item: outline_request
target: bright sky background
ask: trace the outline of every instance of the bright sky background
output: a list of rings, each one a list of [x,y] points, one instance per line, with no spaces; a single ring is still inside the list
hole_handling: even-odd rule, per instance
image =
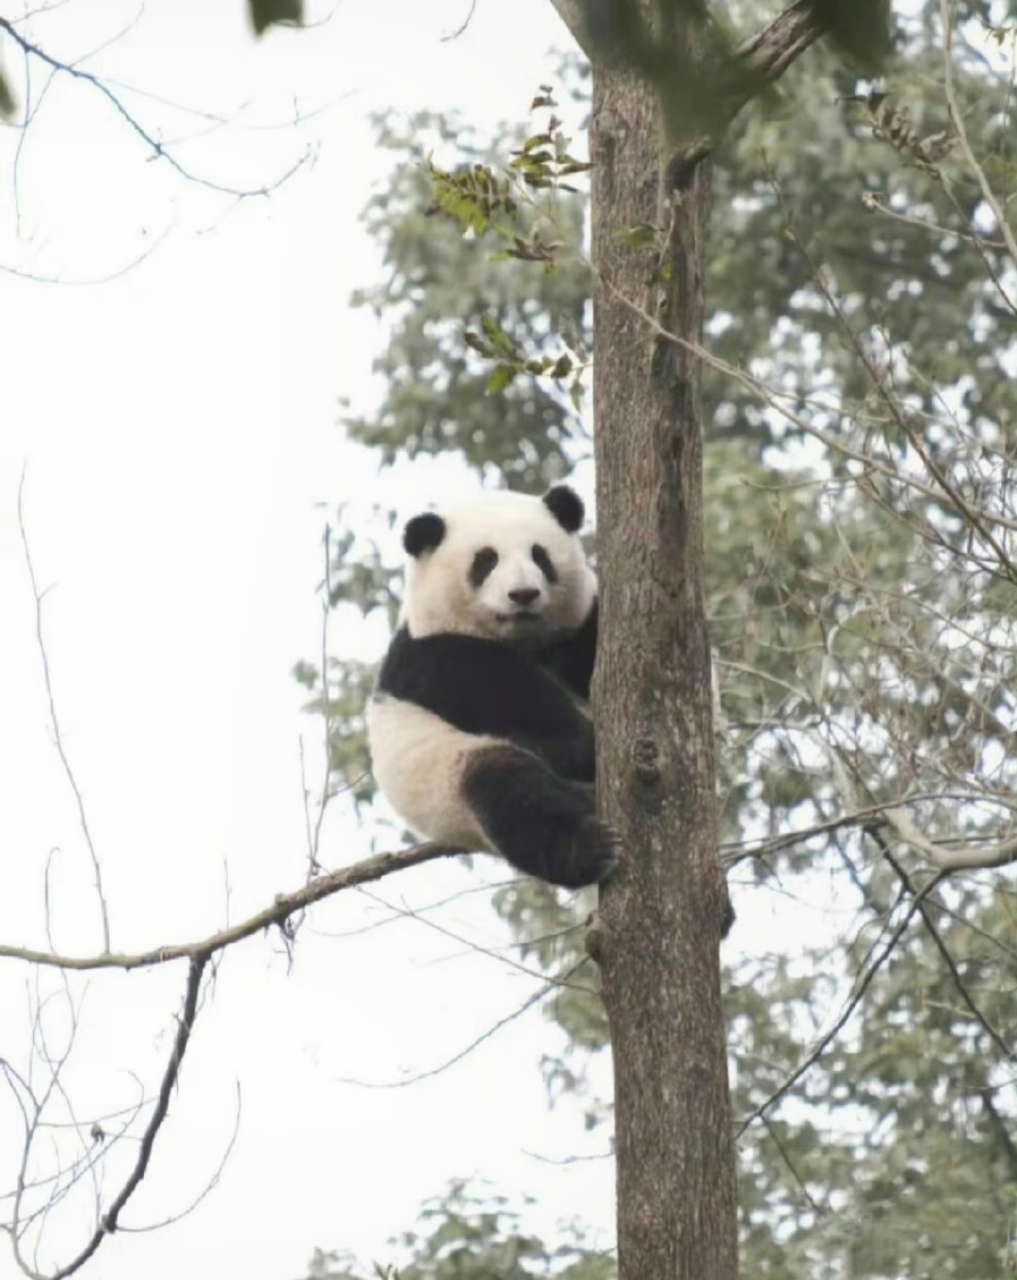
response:
[[[312,785],[321,776],[320,725],[302,715],[291,664],[318,651],[321,505],[371,493],[372,470],[342,447],[337,398],[370,399],[370,361],[381,340],[370,316],[346,308],[349,291],[376,279],[378,265],[357,216],[391,157],[375,155],[366,113],[380,106],[463,108],[480,127],[525,113],[532,89],[554,71],[546,50],[569,41],[546,0],[481,1],[466,33],[441,43],[466,17],[468,0],[341,0],[321,28],[252,39],[241,0],[150,0],[145,9],[109,0],[72,0],[34,25],[33,36],[54,55],[73,61],[129,28],[84,66],[157,97],[123,96],[142,122],[165,139],[207,135],[176,148],[182,163],[218,182],[258,187],[310,149],[315,160],[269,199],[238,203],[185,182],[141,143],[88,86],[64,79],[52,84],[19,154],[16,202],[7,183],[19,134],[0,130],[0,266],[79,283],[109,276],[159,242],[151,257],[108,284],[48,284],[0,275],[0,939],[43,946],[43,880],[50,849],[53,942],[71,953],[101,949],[87,856],[53,748],[15,504],[25,465],[25,518],[44,601],[47,643],[62,725],[103,863],[116,949],[198,938],[301,882],[305,852],[298,746],[302,734]],[[181,1274],[287,1280],[302,1274],[315,1245],[390,1260],[387,1237],[413,1224],[419,1204],[457,1175],[488,1174],[512,1199],[537,1194],[541,1229],[574,1215],[612,1231],[609,1161],[559,1167],[537,1159],[605,1149],[603,1134],[585,1140],[573,1109],[547,1112],[538,1061],[558,1035],[533,1011],[446,1074],[406,1089],[364,1091],[343,1077],[380,1082],[439,1064],[528,997],[533,981],[412,920],[353,937],[332,937],[381,917],[371,900],[350,894],[314,910],[289,965],[277,938],[255,938],[227,956],[208,999],[150,1173],[122,1223],[141,1227],[183,1210],[215,1170],[233,1128],[237,1081],[243,1094],[239,1136],[218,1187],[190,1217],[155,1234],[123,1234],[106,1243],[86,1274],[109,1280],[177,1280]],[[165,1058],[186,970],[91,977],[67,1081],[80,1116],[136,1100],[135,1072],[152,1091]],[[35,976],[25,965],[0,966],[0,1054],[23,1066]],[[453,865],[433,864],[379,887],[389,900],[429,903],[474,881]],[[482,893],[444,907],[441,924],[487,945],[506,941]],[[85,1219],[73,1211],[53,1216],[38,1261],[45,1269],[77,1252],[85,1238]],[[368,837],[338,817],[325,827],[324,860],[335,867],[368,853]],[[14,1186],[20,1123],[9,1094],[0,1094],[0,1191]],[[428,504],[441,469],[426,467],[408,506]],[[220,130],[157,99],[224,116]],[[6,1241],[0,1240],[0,1278],[17,1275]],[[21,64],[7,41],[3,64],[17,82]],[[59,1042],[60,1004],[51,1004],[51,1035]],[[481,872],[495,882],[505,870],[485,859]]]

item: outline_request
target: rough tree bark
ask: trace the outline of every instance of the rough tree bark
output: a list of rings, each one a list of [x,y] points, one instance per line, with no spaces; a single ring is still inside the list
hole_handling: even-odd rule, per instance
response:
[[[603,813],[621,835],[622,869],[602,894],[600,920],[590,943],[601,968],[615,1067],[620,1280],[735,1280],[738,1264],[734,1157],[718,949],[727,898],[719,863],[709,652],[703,586],[702,470],[697,368],[676,344],[660,339],[618,294],[636,303],[673,333],[700,338],[703,320],[703,240],[708,202],[708,161],[684,165],[665,151],[656,95],[651,87],[602,67],[595,70],[592,126],[595,343],[594,404],[597,480],[599,574],[602,585],[600,655],[595,690],[598,737],[598,787]],[[644,224],[663,229],[650,251],[632,252],[619,240],[619,229]]]
[[[551,0],[591,60],[594,87],[591,132],[594,293],[594,411],[601,616],[594,703],[598,735],[598,794],[602,812],[622,838],[620,871],[602,891],[600,916],[588,940],[600,967],[615,1066],[619,1280],[736,1280],[738,1268],[735,1168],[718,946],[729,903],[719,861],[709,644],[705,616],[702,469],[698,363],[665,333],[699,341],[704,320],[704,240],[709,208],[709,159],[716,137],[686,139],[683,151],[666,143],[656,88],[606,64],[584,30],[584,0]],[[822,11],[812,0],[795,0],[736,51],[761,82],[775,80],[823,34]],[[620,233],[635,227],[657,228],[654,246],[633,251]],[[675,18],[668,38],[688,44],[696,37],[686,19]],[[745,104],[736,93],[728,120]],[[653,13],[652,0],[640,0],[645,14]]]

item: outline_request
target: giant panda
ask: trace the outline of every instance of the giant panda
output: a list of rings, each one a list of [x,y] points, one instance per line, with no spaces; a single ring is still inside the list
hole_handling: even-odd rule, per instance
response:
[[[579,540],[585,506],[571,487],[557,484],[541,497],[499,491],[453,509],[416,515],[405,524],[402,542],[408,558],[404,599],[397,629],[382,664],[367,716],[374,776],[382,792],[406,824],[420,836],[455,847],[499,854],[520,871],[555,885],[574,888],[601,882],[616,865],[616,837],[595,815],[593,788],[595,772],[594,734],[588,704],[597,637],[597,582]]]

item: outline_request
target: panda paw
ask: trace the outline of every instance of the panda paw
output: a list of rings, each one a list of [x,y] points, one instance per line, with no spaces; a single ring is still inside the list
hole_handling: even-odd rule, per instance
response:
[[[617,834],[609,826],[590,814],[584,817],[576,826],[569,839],[563,843],[557,869],[561,874],[555,877],[555,882],[567,888],[579,888],[604,882],[616,868],[619,858],[620,844]]]

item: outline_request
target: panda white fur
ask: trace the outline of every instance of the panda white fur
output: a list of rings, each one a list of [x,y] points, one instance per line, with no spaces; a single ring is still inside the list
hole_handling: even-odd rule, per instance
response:
[[[614,836],[594,813],[595,740],[588,705],[596,644],[597,584],[578,537],[584,516],[583,502],[570,487],[558,484],[542,497],[501,492],[449,511],[419,514],[406,523],[402,541],[409,557],[403,609],[367,713],[374,776],[382,792],[409,827],[420,836],[461,848],[498,853],[520,870],[551,883],[572,888],[600,882],[616,862]]]

